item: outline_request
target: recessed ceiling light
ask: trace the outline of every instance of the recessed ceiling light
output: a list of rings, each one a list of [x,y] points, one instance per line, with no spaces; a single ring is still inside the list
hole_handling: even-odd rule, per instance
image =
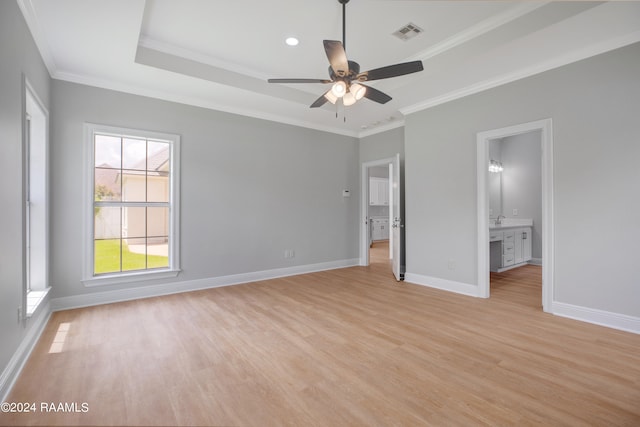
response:
[[[298,45],[299,41],[297,38],[293,37],[288,37],[285,41],[287,45],[291,46],[295,46]]]

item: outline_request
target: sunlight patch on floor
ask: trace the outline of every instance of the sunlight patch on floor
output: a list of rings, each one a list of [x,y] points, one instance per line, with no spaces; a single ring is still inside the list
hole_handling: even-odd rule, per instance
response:
[[[70,328],[70,323],[61,323],[57,331],[49,350],[49,353],[62,353],[66,338]]]

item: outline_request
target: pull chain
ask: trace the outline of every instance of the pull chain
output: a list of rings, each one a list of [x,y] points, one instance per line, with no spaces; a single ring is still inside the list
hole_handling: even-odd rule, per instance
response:
[[[343,113],[343,122],[346,123],[346,109],[342,100],[343,99],[339,99],[335,104],[336,108],[336,118],[337,120],[339,116],[340,106],[341,104],[343,107],[342,109]]]

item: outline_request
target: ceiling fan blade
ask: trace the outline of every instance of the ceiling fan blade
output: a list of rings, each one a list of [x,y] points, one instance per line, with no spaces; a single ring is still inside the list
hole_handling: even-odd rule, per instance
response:
[[[332,81],[331,80],[323,79],[315,79],[293,78],[277,78],[275,79],[268,79],[269,84],[270,83],[321,83],[325,84],[328,83],[332,83]]]
[[[407,62],[383,67],[363,72],[356,76],[356,80],[361,81],[369,81],[390,78],[417,72],[422,71],[423,67],[422,61],[418,60],[418,61]]]
[[[365,91],[364,97],[381,104],[384,104],[390,101],[392,97],[372,87],[363,85],[366,89],[366,93]]]
[[[337,77],[344,77],[348,76],[349,72],[349,66],[345,50],[341,42],[339,41],[327,40],[323,40],[325,50],[327,57],[334,72]]]
[[[326,91],[324,94],[319,97],[315,102],[310,105],[310,108],[315,108],[320,107],[326,103],[327,102],[328,102],[327,98],[325,97]]]

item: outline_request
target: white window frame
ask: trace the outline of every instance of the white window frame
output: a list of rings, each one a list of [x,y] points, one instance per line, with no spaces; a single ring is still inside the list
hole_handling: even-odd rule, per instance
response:
[[[49,112],[24,74],[23,75],[23,181],[23,293],[21,316],[22,320],[31,317],[50,291],[49,280],[49,157]]]
[[[83,216],[84,227],[83,242],[83,284],[88,287],[95,286],[121,284],[146,280],[176,277],[180,271],[180,252],[179,213],[180,209],[179,196],[180,187],[179,183],[180,173],[179,167],[180,143],[179,135],[89,123],[84,123],[84,174],[83,203],[84,207]],[[94,149],[94,138],[96,134],[148,139],[166,142],[170,143],[170,155],[169,236],[169,264],[167,268],[131,271],[94,275],[94,176],[95,170]]]

